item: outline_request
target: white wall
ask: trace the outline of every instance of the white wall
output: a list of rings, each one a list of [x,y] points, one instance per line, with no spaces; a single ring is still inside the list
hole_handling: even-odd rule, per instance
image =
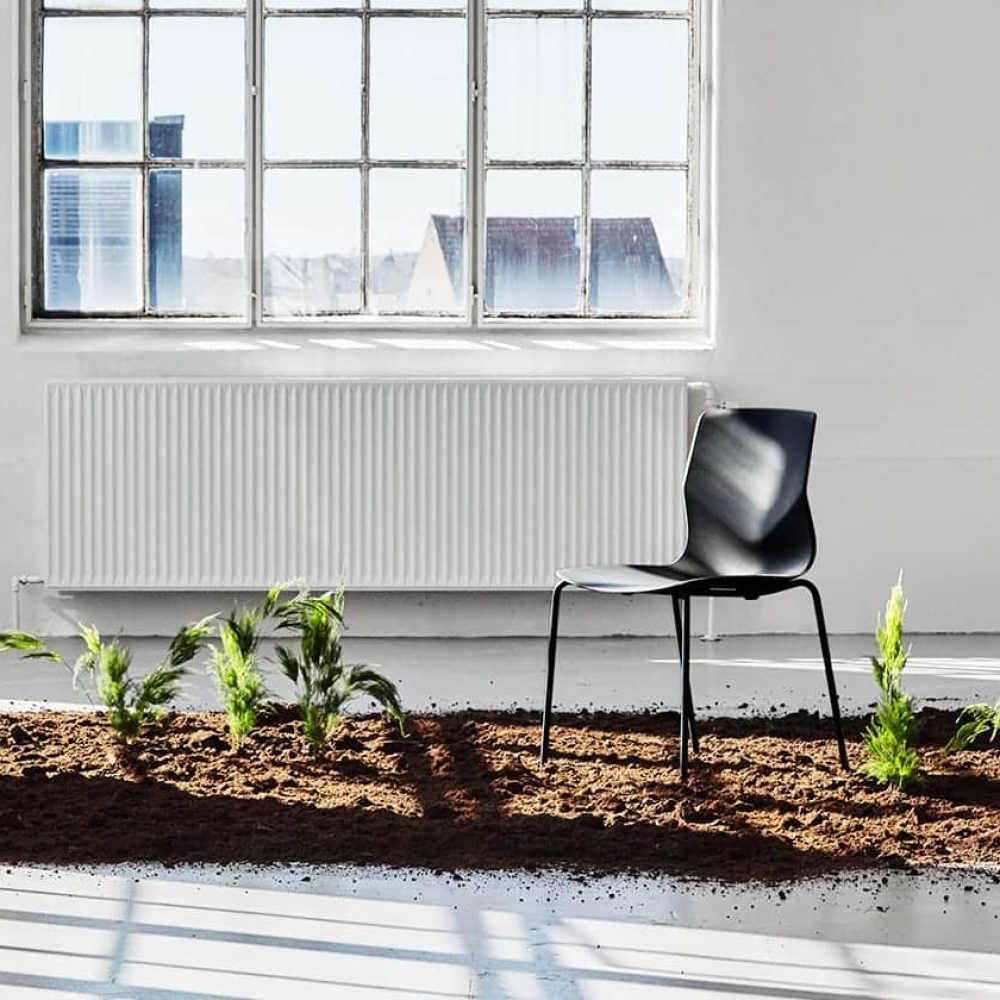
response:
[[[302,350],[212,354],[178,344],[18,341],[14,240],[0,240],[0,575],[40,572],[44,562],[42,385],[48,376],[363,374],[680,373],[714,382],[720,397],[743,403],[795,404],[819,410],[820,426],[812,488],[821,552],[815,575],[825,591],[832,630],[867,631],[899,566],[906,567],[912,629],[1000,631],[1000,530],[993,520],[1000,503],[1000,282],[997,277],[1000,206],[1000,132],[993,121],[1000,77],[994,42],[1000,35],[1000,5],[994,0],[960,0],[944,7],[935,0],[720,0],[718,87],[719,308],[716,350],[709,352],[530,352],[462,353]],[[437,596],[358,597],[354,603],[357,632],[451,631],[526,632],[544,628],[544,599],[529,597],[461,598],[461,606]],[[72,597],[29,592],[24,597],[25,626],[60,632],[82,616],[141,632],[159,630],[212,600]],[[809,619],[802,595],[719,607],[719,623],[730,630],[805,629]],[[0,234],[14,233],[16,68],[10,66],[0,85]],[[665,617],[661,601],[634,605],[604,601],[596,615],[570,614],[569,628],[626,631],[659,630]],[[0,52],[13,52],[14,0],[2,0]]]

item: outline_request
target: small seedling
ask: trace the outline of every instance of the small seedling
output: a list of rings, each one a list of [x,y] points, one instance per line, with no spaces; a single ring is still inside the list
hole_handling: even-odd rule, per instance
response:
[[[219,645],[210,647],[212,652],[209,669],[215,678],[229,726],[231,746],[236,749],[254,728],[264,707],[267,691],[258,663],[257,653],[261,623],[274,612],[284,587],[280,585],[269,590],[262,602],[220,621],[218,631]]]
[[[325,747],[332,732],[341,721],[345,705],[358,696],[367,695],[377,702],[404,732],[405,718],[396,689],[392,682],[370,667],[360,664],[343,664],[340,638],[344,621],[344,592],[342,588],[315,597],[305,590],[276,608],[275,614],[280,628],[296,635],[298,640],[296,649],[279,646],[276,654],[283,672],[296,685],[304,738],[311,751],[318,753]]]
[[[989,741],[993,743],[1000,732],[1000,699],[993,706],[984,703],[966,706],[958,716],[958,727],[955,734],[945,747],[946,752],[953,752],[967,749],[983,735],[989,734]]]
[[[165,717],[167,706],[179,692],[181,679],[186,672],[186,665],[205,645],[215,619],[213,615],[182,627],[172,639],[165,659],[141,680],[131,676],[132,652],[117,639],[105,643],[95,627],[82,626],[80,635],[85,647],[74,668],[74,683],[85,677],[89,678],[99,701],[107,709],[109,724],[119,740],[125,743],[134,742],[148,725]]]
[[[105,643],[95,627],[81,626],[80,637],[85,647],[73,669],[74,685],[84,677],[90,680],[93,695],[107,710],[108,722],[118,739],[125,743],[132,743],[149,724],[163,718],[168,704],[176,695],[187,664],[203,646],[210,632],[214,615],[181,628],[173,638],[164,661],[142,679],[131,677],[132,652],[117,639]],[[42,658],[62,663],[61,657],[35,636],[19,631],[0,632],[0,649],[20,651],[25,658]]]
[[[908,652],[903,646],[905,602],[901,574],[886,604],[884,624],[877,625],[876,638],[881,656],[872,658],[873,675],[880,692],[876,713],[862,735],[867,758],[859,769],[883,784],[902,789],[914,786],[922,781],[919,757],[914,744],[917,726],[911,697],[902,690],[901,679],[907,663]]]

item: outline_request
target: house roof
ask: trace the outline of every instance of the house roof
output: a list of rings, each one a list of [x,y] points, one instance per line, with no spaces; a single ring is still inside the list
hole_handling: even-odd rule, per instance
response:
[[[487,309],[529,309],[572,310],[577,304],[581,244],[580,221],[574,217],[503,217],[488,217],[486,237],[487,278],[486,301]],[[666,311],[676,306],[680,300],[664,259],[653,221],[648,217],[593,218],[589,275],[591,302],[596,309],[631,311]],[[432,215],[432,221],[456,298],[460,298],[464,276],[464,217]]]

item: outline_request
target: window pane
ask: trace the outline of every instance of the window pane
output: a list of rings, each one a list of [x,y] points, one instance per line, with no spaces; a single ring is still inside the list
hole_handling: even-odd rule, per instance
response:
[[[465,224],[464,171],[440,169],[375,169],[370,174],[370,281],[372,310],[376,312],[437,312],[460,313],[466,309]]]
[[[246,307],[244,174],[242,169],[158,169],[150,172],[149,267],[150,305],[152,310],[244,314]]]
[[[574,170],[490,170],[487,177],[486,270],[485,309],[495,312],[577,311],[580,307],[581,197],[581,175]]]
[[[270,10],[335,9],[358,9],[361,5],[360,0],[266,0],[265,7]]]
[[[465,0],[371,0],[371,8],[376,9],[406,9],[417,10],[430,9],[467,10]]]
[[[632,20],[598,19],[593,23],[593,80],[592,155],[597,159],[635,159],[683,161],[687,159],[688,89],[688,22],[684,20]]]
[[[466,20],[458,17],[438,18],[376,18],[371,22],[371,154],[377,158],[426,158],[459,159],[464,157],[466,129]]]
[[[156,156],[179,155],[171,149],[156,148],[156,126],[161,123],[171,126],[172,143],[179,143],[183,157],[209,159],[242,159],[244,155],[244,26],[242,17],[164,17],[152,17],[150,24],[149,106],[151,155]]]
[[[488,44],[488,155],[493,159],[579,159],[582,154],[584,25],[579,19],[556,19],[500,18],[490,20]]]
[[[591,310],[649,314],[681,311],[685,295],[687,244],[687,207],[686,174],[681,171],[662,171],[594,170],[591,179],[591,209],[590,306]]]
[[[268,18],[266,33],[265,94],[266,155],[270,158],[301,159],[345,159],[359,157],[361,132],[361,21],[352,17],[323,18]]]
[[[688,0],[593,0],[593,8],[597,10],[654,11],[660,11],[681,12],[689,9]]]
[[[110,10],[139,10],[142,6],[142,0],[44,0],[43,7],[50,9],[93,10],[97,9]]]
[[[135,311],[141,308],[140,205],[141,174],[138,169],[92,169],[49,169],[44,176],[44,204],[45,308],[52,311],[105,312]]]
[[[582,0],[487,0],[487,7],[492,10],[582,10],[583,6]]]
[[[352,169],[269,169],[265,174],[264,210],[264,309],[269,316],[291,316],[360,309],[360,172]]]
[[[151,0],[150,5],[152,9],[246,9],[246,0]]]
[[[45,19],[45,32],[43,100],[45,155],[51,159],[137,159],[141,156],[142,80],[142,24],[138,17],[61,17]]]

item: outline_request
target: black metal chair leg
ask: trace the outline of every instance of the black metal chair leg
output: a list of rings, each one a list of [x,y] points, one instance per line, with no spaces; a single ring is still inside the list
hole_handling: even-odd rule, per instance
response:
[[[548,648],[548,662],[546,688],[542,724],[542,729],[539,762],[543,764],[547,761],[550,730],[555,668],[558,625],[561,593],[569,585],[565,582],[559,582],[553,590],[551,599],[550,630]]]
[[[840,762],[843,770],[851,770],[846,748],[839,706],[839,702],[825,620],[820,594],[817,587],[809,581],[803,580],[799,584],[809,591],[812,597],[820,643],[822,652],[832,714],[838,746]]]
[[[696,755],[699,750],[693,699],[689,678],[685,691],[685,697],[687,702],[688,724],[688,730],[693,751]],[[679,598],[671,594],[671,600],[673,611],[675,630],[678,648],[678,659],[679,665],[683,655],[681,614],[679,604]]]
[[[683,637],[681,659],[681,685],[680,689],[681,715],[679,741],[680,746],[679,757],[679,766],[681,782],[686,781],[688,768],[689,703],[690,673],[690,598],[683,597],[683,624],[682,631]]]

